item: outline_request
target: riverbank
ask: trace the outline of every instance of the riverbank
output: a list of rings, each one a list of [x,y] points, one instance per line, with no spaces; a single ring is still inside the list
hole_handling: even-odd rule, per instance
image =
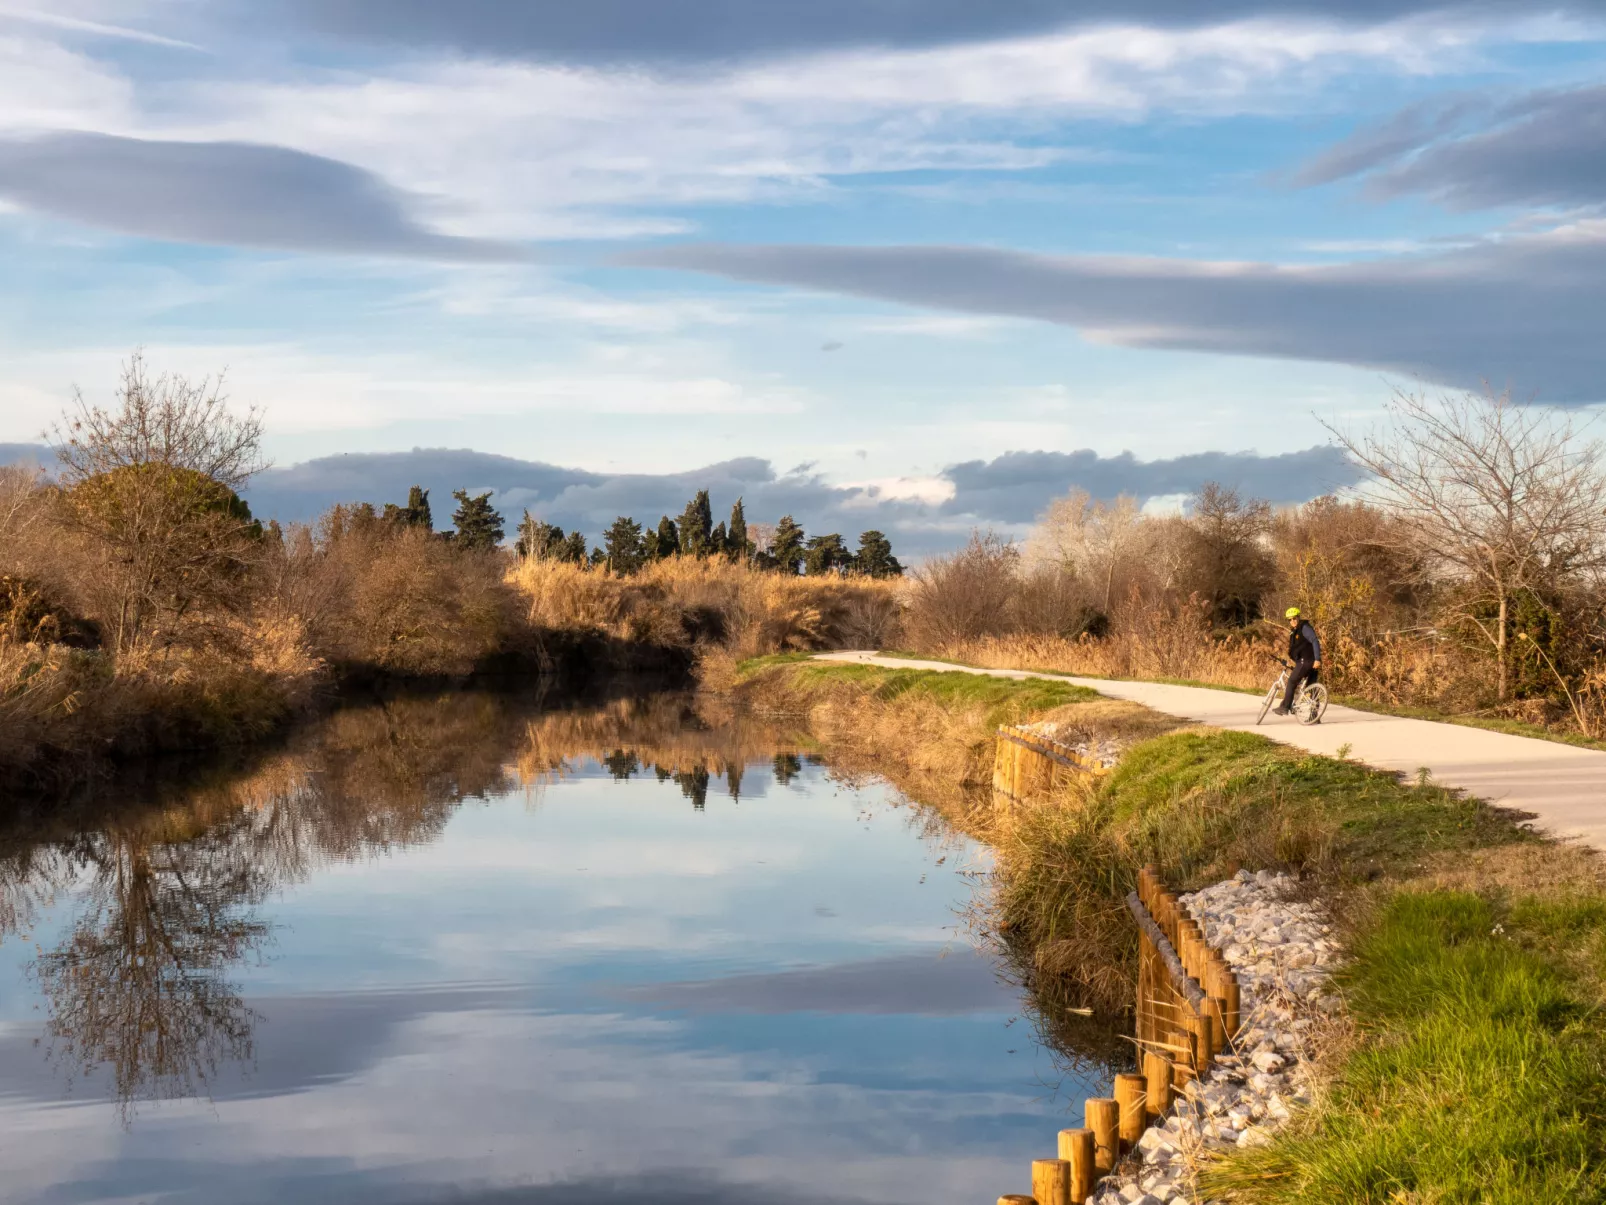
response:
[[[1203,1181],[1210,1192],[1255,1201],[1578,1200],[1606,1191],[1606,1108],[1601,1107],[1606,1035],[1599,1008],[1606,999],[1606,886],[1596,857],[1528,833],[1515,818],[1426,781],[1406,782],[1349,761],[1303,753],[1252,735],[1178,723],[1141,708],[1043,680],[1012,681],[882,667],[760,662],[744,666],[735,688],[754,705],[806,714],[834,754],[875,761],[913,782],[954,774],[971,792],[939,791],[930,798],[998,852],[991,924],[1028,952],[1040,975],[1061,980],[1092,1006],[1110,1008],[1130,1000],[1132,936],[1119,902],[1148,862],[1183,889],[1207,886],[1242,869],[1287,871],[1327,904],[1340,932],[1346,964],[1336,983],[1348,1006],[1346,1033],[1317,1059],[1323,1101],[1268,1146],[1215,1162]],[[1074,727],[1127,746],[1115,772],[1025,804],[1000,809],[981,793],[995,726],[1029,718]]]

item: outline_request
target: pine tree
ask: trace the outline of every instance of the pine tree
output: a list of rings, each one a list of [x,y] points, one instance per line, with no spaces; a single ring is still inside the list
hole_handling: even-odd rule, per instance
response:
[[[460,505],[454,514],[455,540],[459,547],[471,550],[490,550],[498,546],[504,536],[502,516],[490,505],[491,491],[471,497],[463,489],[453,492],[453,497]]]
[[[607,565],[614,572],[621,575],[632,574],[640,568],[643,558],[641,524],[628,517],[620,515],[604,533],[605,559]]]
[[[903,575],[903,567],[893,554],[890,542],[884,534],[874,529],[861,534],[858,553],[853,557],[852,567],[858,572],[873,578],[883,578]]]
[[[561,554],[558,559],[578,565],[586,565],[588,558],[588,552],[587,541],[583,533],[579,531],[575,531],[563,542]]]
[[[711,551],[712,515],[708,491],[702,489],[686,507],[679,524],[679,546],[682,554],[692,556],[705,556]]]
[[[724,555],[727,551],[727,536],[725,523],[721,521],[712,530],[709,542],[708,551],[709,555]]]
[[[851,557],[840,534],[834,533],[808,539],[806,544],[805,573],[810,576],[818,576],[832,573],[846,567],[851,562]]]
[[[780,572],[796,575],[801,569],[804,559],[804,529],[789,515],[784,515],[777,525],[770,549],[770,555]]]
[[[727,530],[726,546],[727,552],[731,559],[740,563],[750,559],[751,552],[744,509],[743,500],[739,497],[733,507]]]
[[[664,559],[676,555],[680,552],[679,534],[675,522],[666,515],[661,518],[656,534],[656,547],[655,554],[658,559]]]

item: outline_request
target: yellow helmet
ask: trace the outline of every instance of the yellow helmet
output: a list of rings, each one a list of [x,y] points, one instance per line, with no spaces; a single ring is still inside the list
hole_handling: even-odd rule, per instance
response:
[[[1291,619],[1298,616],[1302,613],[1298,607],[1290,607],[1285,612],[1285,618]]]

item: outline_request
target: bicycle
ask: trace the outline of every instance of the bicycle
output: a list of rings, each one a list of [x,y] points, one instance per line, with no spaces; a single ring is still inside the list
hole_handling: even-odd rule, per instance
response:
[[[1328,705],[1328,692],[1324,684],[1305,682],[1295,698],[1291,714],[1301,723],[1308,725],[1320,723]],[[1282,668],[1281,672],[1266,694],[1256,724],[1260,725],[1285,692],[1292,663],[1281,659],[1277,659]]]

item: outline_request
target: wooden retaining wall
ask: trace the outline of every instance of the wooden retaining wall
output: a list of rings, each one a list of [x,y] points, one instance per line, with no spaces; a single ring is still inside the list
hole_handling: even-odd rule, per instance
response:
[[[1007,726],[997,729],[993,784],[995,791],[1014,801],[1021,801],[1050,794],[1055,786],[1073,775],[1102,775],[1109,772],[1107,768],[1077,749],[1020,728]]]
[[[1031,1195],[1001,1195],[997,1205],[1082,1205],[1097,1184],[1137,1143],[1146,1127],[1163,1118],[1186,1083],[1200,1074],[1221,1050],[1230,1048],[1241,1024],[1241,988],[1222,955],[1205,941],[1201,928],[1152,867],[1144,868],[1127,902],[1140,931],[1135,1033],[1140,1072],[1116,1075],[1112,1097],[1086,1100],[1083,1127],[1059,1131],[1057,1158],[1033,1161]]]

